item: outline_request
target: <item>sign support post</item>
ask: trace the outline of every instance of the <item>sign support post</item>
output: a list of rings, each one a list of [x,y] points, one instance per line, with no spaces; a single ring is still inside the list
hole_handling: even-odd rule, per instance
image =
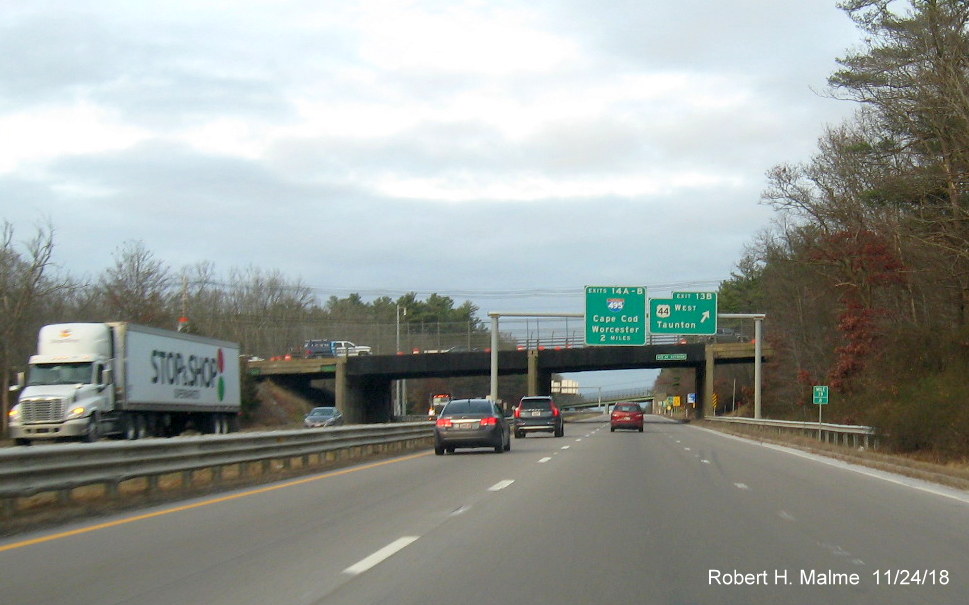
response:
[[[823,406],[828,404],[829,400],[829,387],[825,385],[815,385],[813,388],[813,403],[818,406],[819,413],[818,428],[818,435],[819,441],[822,440],[822,412]]]

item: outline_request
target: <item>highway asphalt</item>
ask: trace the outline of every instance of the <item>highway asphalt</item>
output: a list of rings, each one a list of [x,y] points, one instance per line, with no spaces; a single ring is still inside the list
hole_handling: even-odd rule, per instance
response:
[[[512,440],[512,451],[498,455],[486,448],[443,456],[422,453],[17,536],[0,541],[0,602],[59,604],[435,604],[439,603],[620,604],[857,604],[966,603],[969,593],[969,492],[945,488],[647,416],[645,432],[610,432],[607,424],[596,420],[567,424],[564,439],[544,435]]]

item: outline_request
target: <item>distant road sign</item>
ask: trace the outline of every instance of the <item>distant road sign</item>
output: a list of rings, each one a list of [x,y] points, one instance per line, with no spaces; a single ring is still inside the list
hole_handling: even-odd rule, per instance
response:
[[[586,286],[585,317],[586,344],[590,346],[627,345],[645,345],[647,336],[646,315],[646,287],[630,286]]]
[[[829,386],[817,385],[813,387],[813,403],[819,405],[823,405],[828,404],[829,400]]]
[[[649,299],[649,332],[656,334],[709,335],[716,333],[717,325],[717,292],[674,292],[670,299]]]

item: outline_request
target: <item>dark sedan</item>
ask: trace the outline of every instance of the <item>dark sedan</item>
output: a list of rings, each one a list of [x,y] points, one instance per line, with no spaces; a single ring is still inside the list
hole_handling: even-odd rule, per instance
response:
[[[500,408],[488,399],[456,399],[448,403],[439,414],[435,424],[435,454],[453,453],[456,448],[492,447],[497,454],[511,449],[510,430]]]

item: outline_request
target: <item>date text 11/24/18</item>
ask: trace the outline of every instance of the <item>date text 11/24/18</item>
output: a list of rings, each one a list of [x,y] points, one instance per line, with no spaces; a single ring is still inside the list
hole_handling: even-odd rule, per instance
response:
[[[945,585],[949,584],[950,578],[948,570],[936,570],[932,569],[920,570],[896,569],[885,569],[872,572],[876,585],[903,586],[938,585]]]

